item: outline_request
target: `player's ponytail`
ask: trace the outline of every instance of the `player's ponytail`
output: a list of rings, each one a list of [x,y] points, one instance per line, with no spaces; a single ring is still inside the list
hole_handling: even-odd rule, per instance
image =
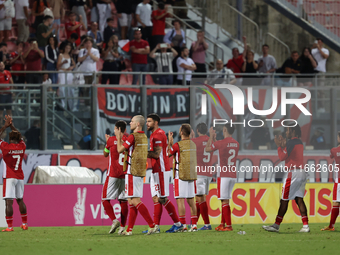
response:
[[[11,131],[9,134],[9,141],[14,141],[19,142],[21,139],[21,133],[18,131]]]

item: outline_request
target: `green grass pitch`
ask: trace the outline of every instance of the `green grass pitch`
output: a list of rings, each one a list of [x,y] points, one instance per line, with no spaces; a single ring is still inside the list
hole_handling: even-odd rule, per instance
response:
[[[163,233],[171,226],[161,226],[162,233],[148,236],[143,235],[141,231],[147,228],[139,225],[135,227],[132,236],[118,236],[117,233],[107,234],[111,226],[101,227],[31,227],[26,231],[14,227],[15,232],[0,232],[0,246],[1,254],[102,254],[137,254],[141,255],[148,254],[208,254],[248,254],[253,255],[262,254],[337,254],[339,250],[340,231],[328,232],[321,232],[320,229],[328,224],[310,224],[311,233],[297,233],[303,224],[281,224],[280,233],[271,233],[264,231],[260,224],[234,225],[234,232],[199,231],[194,233],[177,233],[171,234]],[[245,235],[237,234],[240,230],[247,231]]]

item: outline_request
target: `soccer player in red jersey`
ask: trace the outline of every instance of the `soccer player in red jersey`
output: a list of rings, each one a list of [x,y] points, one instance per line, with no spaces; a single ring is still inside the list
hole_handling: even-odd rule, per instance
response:
[[[303,168],[304,164],[303,159],[303,142],[299,139],[301,136],[301,128],[297,123],[295,127],[291,126],[286,128],[286,136],[288,141],[281,136],[275,136],[274,140],[278,148],[278,155],[280,160],[285,162],[285,166],[286,176],[283,183],[282,195],[278,212],[275,223],[269,226],[263,226],[264,229],[271,232],[279,232],[280,225],[288,208],[289,200],[295,200],[299,208],[303,226],[299,232],[310,232],[308,222],[307,209],[303,199],[305,191],[305,187],[307,180],[307,174]]]
[[[340,164],[340,130],[338,133],[337,140],[339,145],[338,146],[331,149],[330,157],[335,160],[336,167],[334,169],[334,173],[333,180],[334,178],[333,195],[333,209],[332,207],[330,222],[329,226],[326,227],[320,230],[325,231],[335,231],[334,226],[337,218],[339,214],[340,196],[340,184],[339,186],[340,180],[339,170]]]
[[[210,223],[208,212],[208,207],[206,201],[206,197],[209,193],[209,188],[212,178],[212,173],[209,168],[207,168],[211,166],[212,152],[206,152],[205,148],[209,139],[209,136],[207,136],[208,128],[206,124],[202,122],[197,125],[196,129],[198,136],[197,138],[193,138],[195,134],[192,130],[192,141],[196,144],[197,154],[197,167],[199,167],[197,172],[197,176],[196,187],[197,187],[196,198],[197,218],[198,220],[201,213],[205,225],[198,230],[212,230]]]
[[[170,229],[166,231],[171,233],[180,231],[183,227],[183,226],[180,222],[175,208],[171,201],[167,198],[169,195],[169,183],[171,175],[168,153],[168,146],[167,137],[164,131],[159,128],[160,118],[157,114],[154,113],[147,116],[147,129],[152,132],[150,139],[150,150],[148,153],[148,158],[151,158],[152,164],[152,171],[150,187],[153,200],[154,204],[154,221],[156,225],[158,230],[155,232],[160,232],[159,226],[162,212],[163,205],[172,219],[174,224]]]
[[[7,228],[2,230],[4,232],[8,232],[13,231],[13,200],[16,199],[19,206],[19,210],[21,214],[22,219],[22,223],[21,227],[24,231],[28,229],[27,222],[27,213],[26,206],[23,200],[24,188],[24,176],[22,168],[22,162],[25,152],[26,146],[24,142],[21,137],[21,133],[15,128],[12,122],[12,118],[6,114],[5,119],[5,124],[0,130],[0,136],[8,126],[12,130],[9,134],[9,144],[1,139],[0,142],[0,147],[6,167],[3,172],[3,198],[6,203],[6,219],[8,226]]]
[[[209,129],[210,136],[207,144],[205,150],[209,152],[217,150],[219,151],[219,162],[217,170],[217,177],[218,199],[221,200],[222,208],[222,217],[221,224],[215,229],[218,231],[233,231],[231,220],[231,212],[229,200],[232,198],[232,193],[236,180],[237,175],[236,172],[236,161],[238,154],[239,148],[239,144],[234,138],[233,140],[232,134],[234,133],[235,127],[227,123],[223,128],[223,133],[224,139],[219,141],[213,142],[213,140],[216,135],[214,129],[212,128]],[[226,223],[226,226],[223,225]]]
[[[173,133],[169,131],[169,146],[170,150],[169,157],[173,156],[177,159],[173,167],[174,175],[174,193],[177,203],[179,215],[180,220],[183,225],[182,233],[188,231],[186,224],[185,213],[185,199],[190,207],[191,217],[191,222],[192,224],[189,232],[197,232],[197,211],[194,198],[195,196],[196,185],[194,181],[181,180],[179,176],[179,170],[181,162],[181,152],[183,152],[179,144],[180,142],[173,144]],[[185,140],[190,140],[191,126],[188,124],[182,124],[182,125],[179,131],[181,138],[181,142]],[[188,150],[188,148],[185,149]],[[196,153],[195,156],[196,159]]]
[[[125,229],[126,219],[127,221],[128,209],[127,200],[125,197],[125,174],[123,170],[124,158],[124,153],[117,153],[117,140],[116,136],[112,136],[106,135],[106,146],[103,153],[105,157],[109,157],[109,163],[107,171],[107,176],[103,187],[102,196],[102,203],[106,213],[112,221],[112,226],[109,232],[110,234],[115,232],[116,229],[120,226],[118,233],[120,236]],[[114,133],[122,132],[122,140],[125,141],[127,137],[124,133],[126,129],[126,122],[121,120],[115,123]],[[110,200],[115,200],[113,199],[118,199],[121,207],[121,224],[116,218]]]
[[[143,188],[144,184],[143,181],[144,177],[137,176],[133,174],[131,170],[139,167],[132,165],[132,156],[135,149],[139,146],[144,147],[144,144],[138,144],[135,136],[141,137],[142,136],[147,140],[144,131],[142,131],[143,126],[145,123],[145,118],[141,115],[137,115],[132,118],[130,124],[130,128],[133,132],[139,134],[130,134],[127,139],[123,144],[122,141],[122,132],[117,132],[116,136],[117,140],[117,149],[118,153],[128,153],[127,170],[125,177],[125,195],[128,199],[130,207],[128,229],[122,233],[125,235],[132,235],[132,230],[136,220],[138,211],[139,211],[148,224],[149,226],[148,235],[156,232],[157,228],[149,213],[148,209],[140,199],[143,195]],[[146,145],[146,154],[147,152],[147,143]],[[136,155],[136,157],[140,157],[140,155]],[[145,159],[141,159],[146,161],[146,156]]]

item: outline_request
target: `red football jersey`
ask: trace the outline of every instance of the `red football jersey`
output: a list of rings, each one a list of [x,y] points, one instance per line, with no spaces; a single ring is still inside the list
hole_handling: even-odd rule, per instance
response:
[[[155,147],[161,147],[161,151],[158,159],[154,159],[154,158],[151,159],[152,165],[152,173],[170,171],[170,166],[168,154],[167,149],[168,146],[167,137],[165,133],[162,129],[159,128],[153,132],[150,137],[150,151],[154,151]]]
[[[178,179],[179,177],[178,171],[175,170],[179,168],[177,161],[178,162],[179,162],[180,152],[179,146],[178,143],[175,143],[170,150],[171,156],[172,154],[175,158],[175,162],[176,162],[174,166],[173,164],[173,171],[177,171],[175,173],[175,179]]]
[[[22,162],[25,152],[26,146],[23,140],[16,144],[12,143],[8,143],[4,141],[1,138],[0,143],[0,148],[2,152],[3,156],[3,160],[5,164],[5,168],[3,172],[3,178],[11,178],[23,180],[24,176],[22,168]]]
[[[237,176],[236,161],[238,154],[239,148],[239,144],[236,140],[231,137],[227,137],[227,138],[214,142],[211,147],[215,152],[215,150],[219,150],[219,162],[218,167],[219,165],[220,169],[216,169],[217,175],[217,177],[223,177],[236,178]]]
[[[0,84],[9,84],[10,82],[10,78],[11,80],[12,76],[10,72],[6,70],[2,71],[4,72],[0,72]],[[11,86],[7,86],[9,87],[0,87],[0,91],[4,93],[9,93],[11,92],[7,91],[11,89]]]
[[[124,152],[122,153],[118,153],[117,150],[117,141],[116,136],[113,136],[108,139],[106,146],[106,149],[110,150],[109,161],[109,163],[107,171],[107,176],[113,177],[116,178],[125,178],[125,175],[123,171],[124,157]],[[122,139],[124,141],[128,138],[125,134]]]
[[[340,147],[335,147],[331,149],[331,152],[330,157],[333,158],[334,158],[336,165],[333,170],[334,174],[334,182],[336,183],[340,183],[340,178],[339,169],[336,168],[340,168]]]
[[[126,140],[123,145],[128,151],[127,154],[128,152],[128,160],[129,162],[127,163],[131,163],[131,157],[134,150],[135,140],[133,135],[131,133]],[[130,174],[131,174],[130,164],[128,164],[127,168],[127,172],[125,173]],[[138,133],[144,133],[144,131],[138,131]]]
[[[210,138],[206,135],[202,136],[200,136],[191,140],[196,144],[197,163],[197,166],[199,166],[199,169],[197,170],[197,174],[200,175],[212,177],[212,174],[207,167],[210,167],[213,153],[205,151],[205,148],[209,139]]]

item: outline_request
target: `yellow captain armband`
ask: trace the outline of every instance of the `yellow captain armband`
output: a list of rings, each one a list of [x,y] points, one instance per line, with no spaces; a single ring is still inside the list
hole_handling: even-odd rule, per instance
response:
[[[109,153],[110,153],[110,150],[105,147],[104,152]]]

